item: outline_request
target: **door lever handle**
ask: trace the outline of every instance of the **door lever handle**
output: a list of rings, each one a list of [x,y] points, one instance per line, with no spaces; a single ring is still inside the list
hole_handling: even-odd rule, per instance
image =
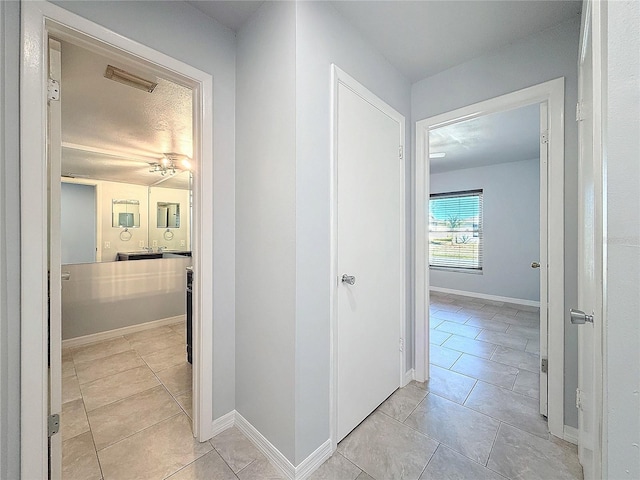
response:
[[[532,262],[531,264],[531,268],[540,268],[540,263],[536,262]]]
[[[355,276],[350,276],[346,274],[343,274],[341,278],[342,283],[345,283],[350,285],[354,285],[355,283]]]
[[[582,311],[574,309],[570,309],[570,316],[572,324],[579,324],[592,323],[593,325],[594,320],[594,316],[586,314]]]
[[[70,280],[70,276],[71,276],[70,272],[61,272],[61,280],[68,281],[66,280]]]

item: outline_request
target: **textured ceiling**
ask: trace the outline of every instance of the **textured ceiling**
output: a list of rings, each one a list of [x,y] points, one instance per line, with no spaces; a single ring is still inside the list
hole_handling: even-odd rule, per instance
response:
[[[147,185],[154,183],[162,177],[157,173],[149,174],[149,163],[159,161],[165,153],[180,153],[192,158],[192,90],[157,77],[153,72],[137,64],[112,59],[67,42],[62,42],[62,79],[61,83],[62,135],[63,143],[62,174],[67,175]],[[109,64],[158,83],[153,94],[104,78],[104,71]]]
[[[445,152],[446,158],[430,158],[430,172],[435,173],[539,158],[539,150],[540,146],[539,105],[536,104],[516,109],[492,114],[434,129],[429,132],[429,153]]]

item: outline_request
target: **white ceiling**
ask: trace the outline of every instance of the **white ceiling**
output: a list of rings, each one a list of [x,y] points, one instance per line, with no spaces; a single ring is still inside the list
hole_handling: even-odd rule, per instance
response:
[[[333,6],[382,54],[413,83],[434,74],[497,49],[532,34],[542,31],[580,14],[581,0],[569,1],[559,0],[451,1],[332,1]]]
[[[350,1],[340,0],[330,2],[361,34],[364,38],[413,83],[439,72],[507,45],[517,40],[549,28],[580,14],[582,0],[476,0],[404,1],[374,0]],[[217,1],[193,0],[187,2],[236,32],[261,5],[263,1]]]
[[[192,156],[192,90],[157,77],[154,71],[132,61],[110,58],[108,54],[93,52],[67,42],[62,42],[62,105],[63,127],[63,174],[150,185],[159,179],[159,173],[150,174],[148,165],[170,152]],[[364,1],[331,1],[332,5],[378,50],[413,82],[579,15],[581,0],[437,1]],[[508,158],[523,159],[533,151],[532,139],[527,137],[528,127],[517,131],[517,125],[535,121],[523,114],[522,118],[505,121],[484,119],[474,126],[484,137],[510,147]],[[462,143],[440,146],[450,150],[445,162],[431,161],[434,171],[468,167],[468,161],[499,163],[507,160],[502,153],[481,146],[480,133],[470,133]],[[257,11],[263,1],[192,1],[187,2],[235,31]],[[159,83],[151,94],[103,78],[108,63]],[[452,128],[449,139],[462,135],[470,126],[461,124]],[[477,142],[473,155],[468,153],[467,143]],[[511,132],[507,137],[497,133]]]
[[[517,109],[492,114],[438,128],[429,132],[429,148],[430,154],[437,152],[446,154],[445,158],[430,158],[430,173],[440,173],[449,171],[539,158],[540,139],[539,105],[535,104]]]
[[[177,153],[192,157],[192,93],[190,89],[157,77],[154,72],[132,61],[128,63],[121,58],[109,58],[68,42],[61,42],[62,60],[61,100],[62,110],[62,136],[63,144],[62,171],[63,175],[150,185],[161,179],[160,173],[149,173],[149,163],[161,161],[164,153]],[[152,94],[105,78],[104,73],[108,64],[112,65],[158,83]]]
[[[250,18],[264,1],[240,0],[215,1],[205,0],[191,0],[187,2],[210,17],[215,19],[222,24],[235,31],[236,31]]]

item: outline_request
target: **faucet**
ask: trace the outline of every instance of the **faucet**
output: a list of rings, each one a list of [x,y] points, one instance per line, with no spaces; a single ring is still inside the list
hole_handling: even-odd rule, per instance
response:
[[[166,247],[167,246],[158,246],[157,249],[158,253],[162,253],[163,251]]]
[[[150,253],[154,252],[153,251],[153,248],[151,247],[143,247],[144,250]]]

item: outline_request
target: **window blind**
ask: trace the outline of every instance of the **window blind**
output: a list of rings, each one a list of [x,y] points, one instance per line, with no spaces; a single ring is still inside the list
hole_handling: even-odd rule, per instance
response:
[[[482,270],[483,235],[482,230],[482,190],[467,191],[432,194],[429,200],[429,266],[434,267],[439,267]]]

